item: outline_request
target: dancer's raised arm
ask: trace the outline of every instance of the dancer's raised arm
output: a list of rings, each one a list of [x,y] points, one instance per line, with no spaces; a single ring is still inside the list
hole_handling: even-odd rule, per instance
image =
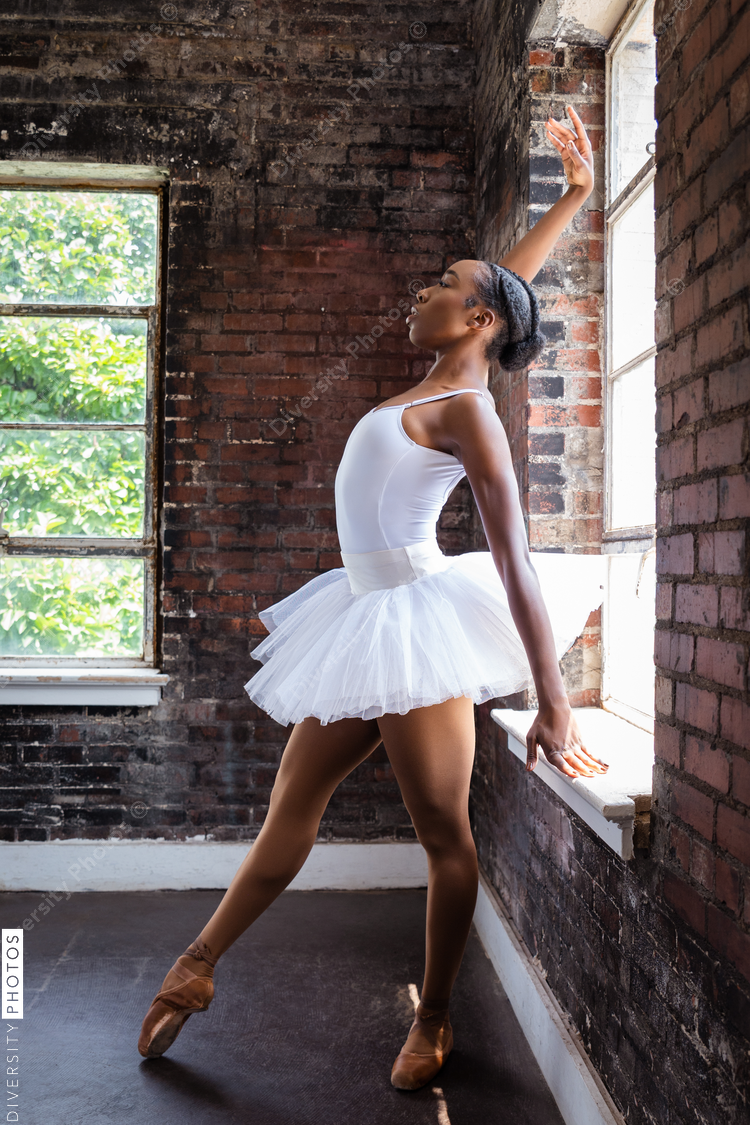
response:
[[[580,118],[571,105],[566,108],[575,127],[575,132],[551,117],[547,119],[547,135],[560,154],[569,187],[559,200],[551,207],[525,236],[497,263],[512,270],[529,282],[537,275],[561,234],[594,188],[592,148]]]

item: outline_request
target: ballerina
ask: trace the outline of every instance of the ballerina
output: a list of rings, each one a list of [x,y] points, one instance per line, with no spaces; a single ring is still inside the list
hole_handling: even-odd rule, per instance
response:
[[[264,825],[211,919],[168,973],[144,1020],[138,1047],[143,1057],[159,1057],[174,1041],[187,1018],[212,1002],[214,964],[294,879],[313,846],[324,809],[337,785],[383,741],[405,804],[428,860],[425,975],[414,1022],[391,1072],[392,1085],[404,1091],[420,1088],[434,1077],[453,1046],[448,1000],[462,960],[476,901],[479,869],[467,811],[475,742],[474,704],[535,684],[540,706],[527,738],[527,770],[534,770],[540,747],[548,761],[571,778],[604,772],[608,766],[585,749],[564,689],[558,662],[602,597],[582,556],[530,555],[509,447],[487,386],[492,359],[511,372],[528,366],[544,348],[537,299],[530,285],[559,236],[594,187],[591,147],[578,114],[567,106],[575,131],[549,117],[546,133],[561,155],[569,189],[499,264],[466,259],[453,263],[436,283],[419,291],[407,321],[412,344],[436,352],[435,363],[421,384],[372,409],[353,427],[335,481],[336,519],[344,566],[319,575],[259,615],[270,632],[252,654],[263,666],[244,687],[252,700],[281,723],[295,723],[279,766]],[[468,478],[491,550],[447,557],[436,541],[436,521],[450,492],[464,475]]]

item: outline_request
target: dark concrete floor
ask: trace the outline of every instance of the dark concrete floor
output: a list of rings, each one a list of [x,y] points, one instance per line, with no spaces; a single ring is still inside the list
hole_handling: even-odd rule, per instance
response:
[[[434,1083],[417,1093],[400,1093],[389,1085],[390,1068],[414,1014],[407,986],[420,983],[425,903],[424,891],[356,893],[286,893],[223,958],[216,972],[216,996],[208,1012],[190,1018],[171,1050],[161,1060],[142,1060],[135,1049],[141,1021],[168,968],[200,930],[221,896],[219,892],[87,893],[61,902],[25,936],[25,1017],[22,1023],[20,1091],[26,1125],[115,1123],[126,1125],[424,1125],[563,1125],[558,1111],[476,934],[472,932],[451,1008],[457,1047]],[[40,901],[39,893],[0,894],[2,926],[17,926]]]

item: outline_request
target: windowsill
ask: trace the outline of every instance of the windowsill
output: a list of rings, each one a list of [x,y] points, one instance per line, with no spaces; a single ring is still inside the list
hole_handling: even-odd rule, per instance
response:
[[[162,689],[171,677],[155,668],[109,667],[94,666],[78,667],[15,665],[0,665],[0,705],[38,704],[51,705],[104,705],[155,706],[160,702]]]
[[[539,780],[545,783],[623,859],[632,859],[634,846],[647,848],[652,792],[652,773],[654,758],[653,735],[609,712],[594,707],[572,709],[587,749],[594,755],[609,763],[607,774],[572,780],[545,760],[541,752],[534,772]],[[494,721],[508,733],[508,748],[526,765],[526,736],[537,712],[493,709],[490,714]]]

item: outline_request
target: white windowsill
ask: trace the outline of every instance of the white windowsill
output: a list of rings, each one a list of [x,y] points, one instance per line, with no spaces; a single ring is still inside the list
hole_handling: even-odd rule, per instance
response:
[[[16,665],[0,665],[0,705],[38,704],[51,705],[104,705],[156,706],[160,701],[162,689],[171,677],[155,668],[125,667],[80,667]]]
[[[654,758],[653,735],[609,712],[594,707],[573,709],[585,746],[591,753],[610,765],[606,774],[572,780],[545,760],[541,751],[534,771],[539,780],[545,783],[624,860],[633,858],[634,838],[638,847],[648,846],[647,831],[652,795],[652,774]],[[508,733],[508,747],[525,765],[526,759],[526,735],[536,715],[536,711],[518,711],[494,708],[490,713],[494,721]]]

